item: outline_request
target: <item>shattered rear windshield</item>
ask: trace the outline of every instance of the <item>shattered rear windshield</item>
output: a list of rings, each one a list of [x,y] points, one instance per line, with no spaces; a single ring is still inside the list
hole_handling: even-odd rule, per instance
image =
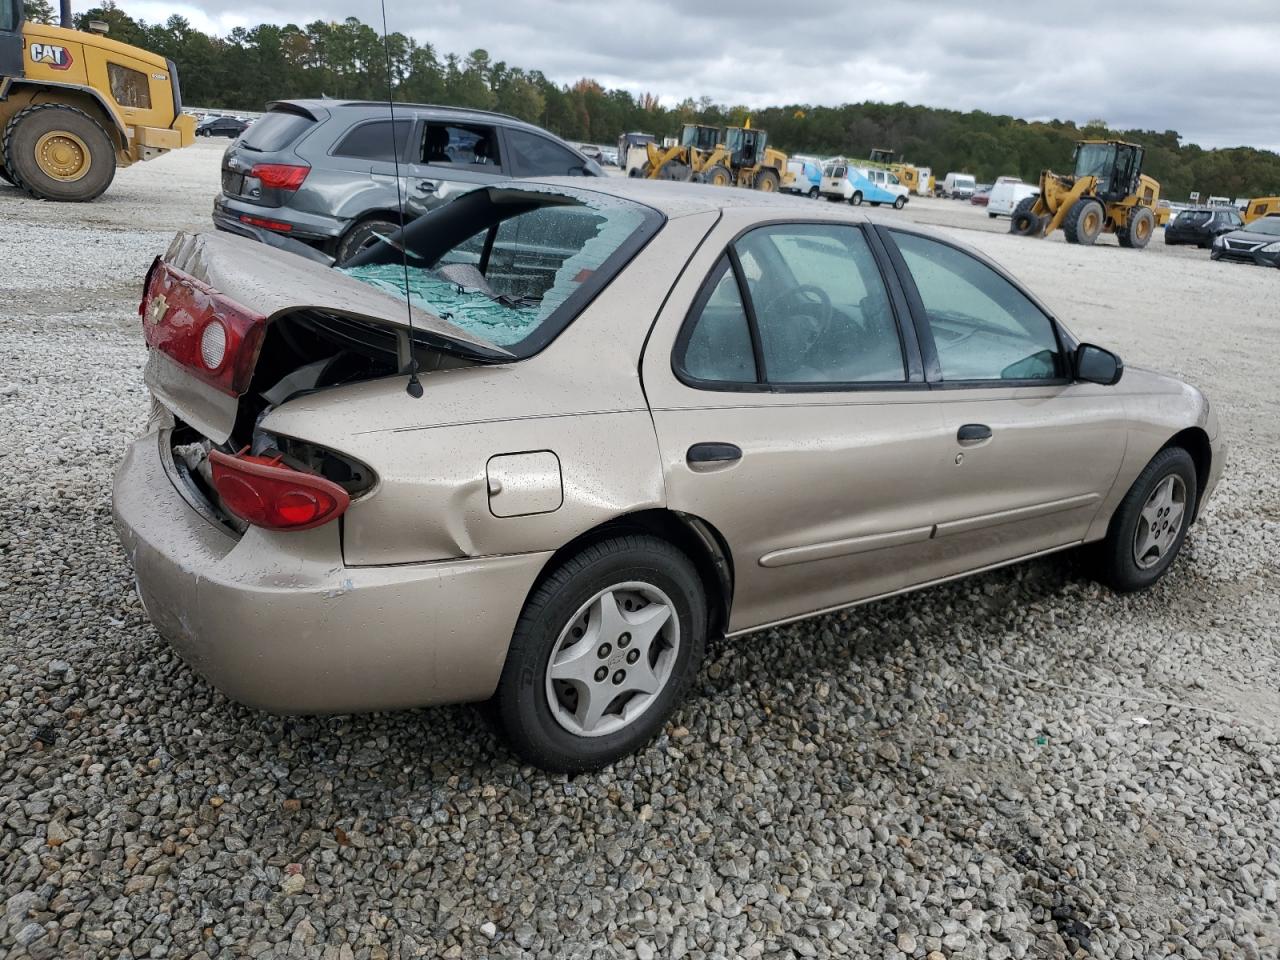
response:
[[[400,299],[407,294],[415,305],[476,336],[509,350],[518,357],[529,356],[557,334],[653,231],[654,212],[638,204],[584,191],[574,197],[480,190],[454,201],[450,206],[418,220],[401,235],[408,258],[407,270],[398,252],[383,242],[380,255],[360,258],[340,271]],[[440,237],[451,232],[463,240],[441,244]],[[439,230],[424,229],[426,222],[437,221]]]

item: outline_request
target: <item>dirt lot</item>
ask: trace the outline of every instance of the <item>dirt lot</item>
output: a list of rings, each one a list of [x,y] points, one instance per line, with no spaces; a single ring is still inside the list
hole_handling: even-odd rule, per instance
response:
[[[713,647],[692,699],[651,749],[605,773],[565,780],[517,766],[469,707],[306,721],[271,717],[229,703],[178,661],[147,623],[110,525],[109,478],[147,408],[136,306],[143,270],[179,227],[207,227],[222,142],[205,143],[124,172],[103,200],[87,206],[42,204],[0,187],[0,498],[0,955],[19,957],[634,957],[1109,958],[1280,957],[1280,568],[1280,426],[1275,397],[1278,274],[1159,243],[1143,252],[1014,238],[970,204],[918,199],[897,216],[938,224],[997,258],[1040,293],[1080,336],[1117,348],[1128,364],[1163,368],[1200,385],[1216,405],[1233,447],[1227,474],[1171,575],[1147,595],[1117,597],[1091,583],[1072,557],[1055,558]]]

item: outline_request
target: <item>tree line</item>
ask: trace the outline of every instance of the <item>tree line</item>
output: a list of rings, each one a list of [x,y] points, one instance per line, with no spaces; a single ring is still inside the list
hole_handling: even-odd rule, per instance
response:
[[[872,148],[887,148],[910,162],[930,167],[938,177],[952,170],[972,173],[983,183],[1005,174],[1034,180],[1042,169],[1069,170],[1074,141],[1086,137],[1127,139],[1147,147],[1145,171],[1161,182],[1163,197],[1183,200],[1192,191],[1235,198],[1280,194],[1280,154],[1254,148],[1206,149],[1182,142],[1176,130],[1111,130],[1103,120],[1037,122],[978,111],[964,112],[897,103],[853,103],[836,106],[788,105],[754,110],[691,97],[666,107],[653,96],[606,88],[590,78],[559,85],[539,71],[496,61],[482,48],[464,55],[444,53],[399,32],[386,36],[358,19],[236,28],[223,37],[205,34],[179,14],[151,24],[132,18],[112,0],[104,4],[75,17],[79,27],[94,19],[108,23],[111,38],[156,52],[178,63],[186,103],[228,110],[261,110],[267,100],[309,97],[386,99],[389,88],[396,101],[438,103],[500,111],[540,125],[569,140],[612,144],[623,131],[642,131],[662,137],[676,134],[683,123],[741,124],[749,114],[753,126],[769,131],[771,144],[792,153],[866,157]],[[54,18],[49,0],[26,0],[28,18],[48,22]]]

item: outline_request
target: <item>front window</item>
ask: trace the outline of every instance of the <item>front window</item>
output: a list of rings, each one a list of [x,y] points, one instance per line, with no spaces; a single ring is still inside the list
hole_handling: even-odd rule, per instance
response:
[[[944,381],[1050,380],[1063,376],[1064,365],[1052,321],[1030,299],[996,271],[974,257],[944,243],[913,234],[893,230],[893,238],[906,263],[924,307]]]
[[[584,192],[554,192],[533,187],[516,189],[491,187],[475,190],[413,222],[399,235],[408,259],[407,271],[398,250],[381,241],[357,257],[341,271],[401,299],[408,295],[414,305],[476,336],[507,349],[518,358],[531,356],[553,339],[654,233],[663,221],[660,214],[640,204]]]
[[[113,62],[108,62],[107,69],[109,84],[113,99],[122,107],[141,109],[151,109],[151,99],[147,74]]]

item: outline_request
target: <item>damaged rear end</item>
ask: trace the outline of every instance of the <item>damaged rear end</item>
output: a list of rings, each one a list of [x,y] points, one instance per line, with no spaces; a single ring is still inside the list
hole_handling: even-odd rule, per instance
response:
[[[148,272],[139,311],[149,352],[144,378],[155,400],[155,424],[168,432],[173,465],[196,508],[239,533],[251,522],[272,529],[303,529],[339,517],[349,503],[371,491],[378,480],[371,469],[345,454],[292,438],[270,435],[259,426],[270,411],[291,399],[318,390],[408,373],[410,367],[427,370],[509,360],[508,352],[362,282],[292,253],[226,234],[179,234]],[[312,512],[296,509],[301,502],[314,503]]]

